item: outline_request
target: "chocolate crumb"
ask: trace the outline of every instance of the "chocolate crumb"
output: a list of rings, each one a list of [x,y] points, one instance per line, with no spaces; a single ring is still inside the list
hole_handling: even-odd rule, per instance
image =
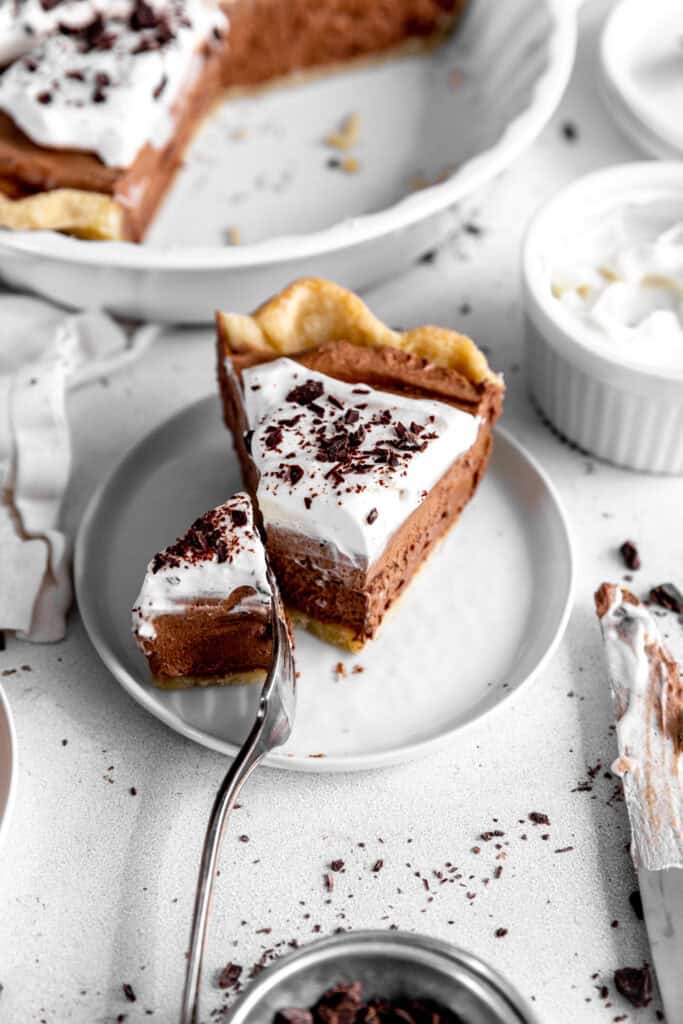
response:
[[[330,869],[335,872],[340,872],[344,869],[345,865],[344,859],[335,859],[330,862]]]
[[[496,938],[500,938],[505,937],[508,933],[508,929],[503,927],[498,927],[494,933]]]
[[[626,967],[617,969],[614,974],[614,980],[617,991],[635,1007],[640,1008],[646,1007],[651,1002],[652,986],[650,969],[648,964],[644,964],[642,968]]]
[[[218,979],[218,986],[222,989],[236,989],[239,985],[240,980],[243,970],[241,965],[229,962],[222,970]]]
[[[367,524],[371,525],[377,520],[378,516],[378,510],[375,508],[371,509],[366,518]]]
[[[625,540],[621,545],[619,550],[625,565],[630,570],[635,571],[641,568],[641,561],[638,550],[634,542],[630,540]]]
[[[384,859],[377,859],[373,865],[372,869],[373,873],[377,873],[381,871],[384,866]]]
[[[528,819],[535,825],[550,825],[550,819],[545,813],[539,812],[529,812]]]
[[[663,583],[650,590],[650,600],[661,607],[679,614],[683,611],[683,595],[674,583]]]

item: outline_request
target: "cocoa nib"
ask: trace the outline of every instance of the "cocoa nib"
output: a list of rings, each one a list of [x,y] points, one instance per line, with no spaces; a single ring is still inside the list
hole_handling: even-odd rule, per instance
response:
[[[135,1002],[137,998],[132,986],[128,983],[123,983],[122,986],[123,993],[127,1001],[131,1002]]]
[[[619,549],[621,555],[627,568],[633,571],[637,570],[641,568],[641,561],[638,550],[634,542],[630,540],[625,540],[621,545]]]
[[[651,975],[649,965],[644,964],[642,968],[626,967],[617,969],[614,974],[614,980],[617,991],[635,1007],[640,1008],[646,1007],[651,1002],[652,988]]]
[[[234,525],[238,527],[246,526],[248,519],[246,512],[242,510],[238,509],[234,509],[230,511],[231,519]]]
[[[528,817],[531,822],[536,825],[550,825],[550,821],[549,817],[545,814],[540,812],[530,812]]]
[[[649,597],[651,601],[666,609],[679,614],[683,611],[683,595],[674,583],[663,583],[651,589]]]
[[[366,520],[369,525],[371,525],[377,520],[378,516],[378,510],[373,507],[367,515]]]
[[[324,394],[324,388],[322,382],[313,380],[309,380],[291,390],[286,396],[286,400],[300,405],[308,405]]]

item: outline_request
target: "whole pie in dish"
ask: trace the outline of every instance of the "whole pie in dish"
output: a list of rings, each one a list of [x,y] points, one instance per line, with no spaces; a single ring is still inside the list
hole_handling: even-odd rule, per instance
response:
[[[253,87],[305,69],[328,67],[411,43],[438,38],[453,24],[468,0],[194,0],[0,0],[0,227],[20,230],[53,229],[86,238],[141,240],[169,186],[198,125],[227,89]]]
[[[133,610],[133,631],[139,647],[147,658],[154,682],[158,687],[170,689],[260,681],[264,679],[272,658],[272,623],[271,590],[267,577],[265,553],[255,526],[251,500],[247,494],[238,493],[223,504],[197,519],[184,536],[151,559]]]
[[[485,472],[492,444],[492,428],[502,411],[504,384],[471,339],[452,331],[428,326],[404,332],[392,330],[377,319],[356,295],[328,281],[310,278],[296,282],[250,315],[217,313],[218,371],[226,424],[231,430],[246,486],[255,501],[266,532],[268,553],[285,601],[293,617],[323,639],[355,651],[375,635],[383,619],[438,542],[456,522]]]

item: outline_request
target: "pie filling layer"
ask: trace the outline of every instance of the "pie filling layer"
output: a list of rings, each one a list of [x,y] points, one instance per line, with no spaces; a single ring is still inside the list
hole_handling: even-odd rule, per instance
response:
[[[133,611],[133,629],[138,645],[147,658],[155,684],[167,688],[224,684],[262,679],[270,665],[272,650],[271,617],[271,593],[267,578],[264,549],[255,528],[252,505],[248,495],[240,493],[198,519],[184,536],[151,559]]]
[[[197,126],[226,88],[254,85],[313,66],[330,65],[393,47],[409,39],[435,36],[453,22],[467,0],[394,0],[385,4],[339,0],[234,0],[219,5],[207,0],[0,0],[0,101],[0,226],[26,230],[47,227],[89,237],[141,239],[172,179]],[[93,225],[72,210],[81,192],[95,193],[113,209],[95,211]],[[49,205],[25,202],[36,193],[59,192]]]

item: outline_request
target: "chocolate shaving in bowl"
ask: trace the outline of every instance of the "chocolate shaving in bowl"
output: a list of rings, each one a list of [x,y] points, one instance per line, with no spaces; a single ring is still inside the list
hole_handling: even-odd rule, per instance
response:
[[[466,1024],[459,1015],[436,1001],[426,998],[413,998],[403,995],[393,999],[374,997],[366,1002],[362,996],[362,987],[359,981],[339,984],[325,992],[312,1008],[289,1007],[279,1010],[274,1018],[273,1024]]]

